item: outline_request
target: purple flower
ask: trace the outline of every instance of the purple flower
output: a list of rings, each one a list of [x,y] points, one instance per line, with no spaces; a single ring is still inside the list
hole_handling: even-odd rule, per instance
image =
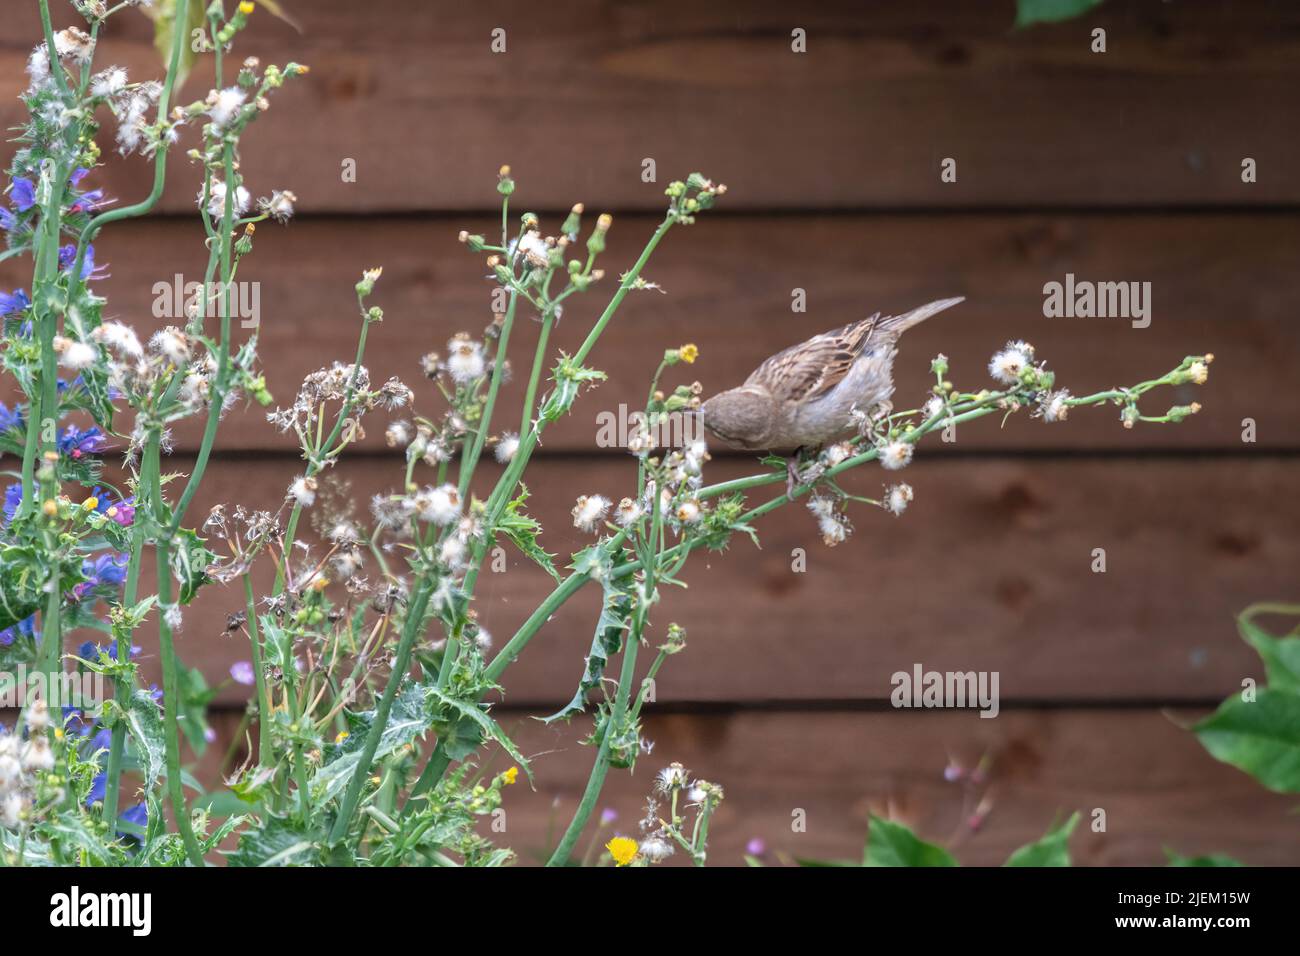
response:
[[[95,281],[109,277],[106,273],[96,267],[94,249],[93,245],[87,245],[79,279],[86,281]],[[69,271],[75,263],[77,248],[73,243],[61,247],[59,254],[59,263],[61,271]]]
[[[93,427],[84,431],[71,424],[65,430],[58,442],[60,452],[74,459],[80,459],[85,455],[103,451],[107,446],[106,440],[99,428]]]
[[[0,228],[6,232],[11,234],[17,227],[17,220],[12,211],[4,207],[0,207]]]
[[[766,853],[767,848],[764,840],[760,837],[754,837],[749,840],[746,846],[746,853],[751,856],[759,857]]]
[[[255,675],[250,661],[238,661],[230,666],[230,675],[235,682],[245,686],[252,686],[255,682]]]
[[[95,588],[116,588],[125,581],[128,558],[126,554],[106,553],[95,558],[83,561],[82,572],[88,578],[74,587],[74,595],[80,599]]]
[[[131,498],[117,503],[105,511],[111,510],[110,518],[121,527],[130,527],[133,523],[135,512],[134,499]]]
[[[15,289],[12,294],[0,293],[0,316],[11,316],[20,314],[30,306],[30,300],[23,289]]]
[[[618,814],[615,809],[606,807],[601,811],[600,822],[603,827],[613,823],[618,818]]]
[[[32,181],[21,177],[17,177],[13,179],[11,194],[11,199],[14,206],[20,213],[31,209],[36,203],[35,187]]]

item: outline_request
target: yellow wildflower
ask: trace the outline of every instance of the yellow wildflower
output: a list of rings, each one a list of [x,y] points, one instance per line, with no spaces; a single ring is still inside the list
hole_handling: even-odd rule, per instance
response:
[[[505,785],[511,785],[515,783],[518,775],[518,767],[512,766],[502,774]]]
[[[699,353],[698,347],[693,343],[688,343],[681,346],[678,351],[681,360],[689,364],[693,364],[698,357]]]
[[[624,837],[615,837],[606,844],[606,848],[610,853],[618,866],[625,866],[632,862],[636,857],[639,849],[636,840]]]

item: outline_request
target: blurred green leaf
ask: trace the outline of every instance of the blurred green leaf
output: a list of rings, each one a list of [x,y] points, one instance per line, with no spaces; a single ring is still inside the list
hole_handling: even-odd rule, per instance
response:
[[[1014,851],[1004,865],[1008,867],[1067,867],[1071,865],[1068,847],[1068,841],[1080,818],[1080,814],[1076,811],[1062,824],[1050,830],[1041,838]]]
[[[1255,623],[1256,618],[1263,615],[1287,615],[1300,617],[1300,605],[1268,604],[1262,603],[1250,606],[1238,616],[1238,629],[1243,639],[1255,649],[1264,663],[1267,682],[1270,689],[1283,690],[1300,693],[1300,637],[1293,632],[1280,638],[1272,636]]]
[[[921,840],[905,825],[882,819],[872,814],[869,821],[868,839],[864,857],[864,865],[871,867],[954,867],[959,864],[945,849]]]
[[[1238,861],[1225,855],[1215,854],[1192,857],[1182,856],[1166,850],[1168,858],[1168,866],[1173,867],[1240,867],[1244,865]]]
[[[177,22],[189,38],[182,43],[180,58],[173,87],[179,91],[190,71],[197,56],[193,34],[196,29],[203,29],[205,0],[159,0],[152,6],[140,7],[141,11],[153,20],[155,29],[154,46],[165,69],[170,64]]]
[[[1017,14],[1014,26],[1021,28],[1036,23],[1057,22],[1075,18],[1100,5],[1103,0],[1017,0]]]

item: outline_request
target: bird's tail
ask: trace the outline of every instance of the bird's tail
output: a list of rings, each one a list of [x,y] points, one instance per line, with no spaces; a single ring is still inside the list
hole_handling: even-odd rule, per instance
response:
[[[938,300],[919,307],[901,315],[883,317],[876,323],[875,330],[896,337],[908,329],[922,322],[940,312],[948,309],[964,301],[964,297],[953,297]]]

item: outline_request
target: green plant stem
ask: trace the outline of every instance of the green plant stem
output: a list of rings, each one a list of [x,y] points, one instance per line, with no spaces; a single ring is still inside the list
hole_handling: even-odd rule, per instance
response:
[[[154,158],[154,179],[150,193],[141,202],[107,211],[93,218],[83,230],[79,238],[74,266],[71,273],[69,299],[75,283],[79,283],[82,269],[89,245],[104,226],[113,222],[145,215],[153,209],[161,198],[164,191],[168,150],[164,144],[159,147]],[[170,55],[168,69],[158,101],[157,118],[160,123],[166,120],[184,43],[188,37],[188,31],[176,28]],[[54,60],[55,70],[60,75],[62,71]]]
[[[377,705],[373,723],[365,741],[357,767],[340,803],[337,817],[329,835],[331,845],[338,846],[345,840],[382,735],[387,726],[388,717],[404,676],[409,668],[412,649],[416,638],[423,630],[423,620],[433,588],[423,579],[409,606],[391,673],[383,695]]]
[[[629,693],[634,677],[639,634],[628,634],[624,648],[622,666],[613,710],[607,720],[598,751],[584,794],[572,820],[547,864],[548,868],[566,864],[597,802],[610,766],[609,755],[612,733],[622,722],[627,710]]]
[[[246,573],[243,577],[246,606],[246,620],[250,641],[255,683],[254,685],[257,702],[258,726],[258,765],[263,767],[272,756],[272,748],[270,736],[272,713],[264,671],[264,659],[255,608],[255,598],[250,575]]]
[[[518,433],[521,439],[532,430],[536,393],[544,367],[549,337],[554,323],[554,314],[548,309],[544,314],[535,353],[534,360],[524,399],[520,425]]]
[[[352,412],[356,396],[356,387],[366,347],[369,327],[371,321],[366,312],[363,302],[359,296],[358,302],[361,308],[362,322],[352,371],[345,392],[343,404],[328,438],[309,458],[305,473],[305,477],[314,477],[325,464],[319,457],[322,450],[328,451],[339,438],[345,420]],[[282,551],[285,562],[289,562],[303,506],[295,502],[287,522]],[[277,576],[272,596],[278,596],[287,584],[284,566],[277,566]]]
[[[123,606],[129,609],[136,604],[144,543],[147,511],[141,500],[144,489],[157,484],[158,455],[145,453],[142,457],[140,478],[137,483],[136,517],[132,525],[132,542],[123,594]],[[112,727],[106,773],[106,786],[102,818],[108,821],[116,821],[127,725],[119,718]],[[118,675],[116,683],[116,703],[121,713],[129,706],[135,683],[129,675]],[[116,646],[118,663],[130,661],[132,636],[129,630],[119,635]]]

